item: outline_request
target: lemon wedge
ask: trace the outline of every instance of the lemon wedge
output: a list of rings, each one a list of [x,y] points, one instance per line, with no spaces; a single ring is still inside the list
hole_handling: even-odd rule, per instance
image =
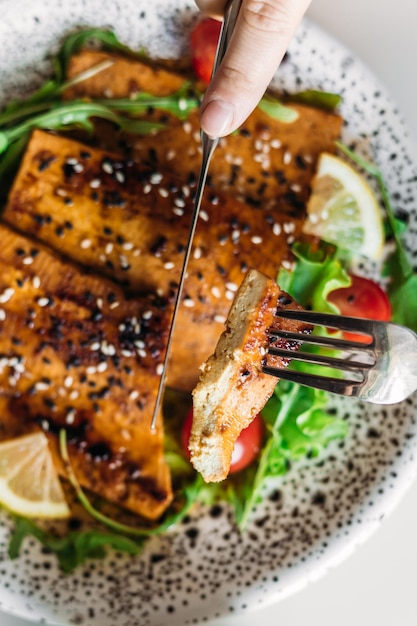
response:
[[[331,154],[322,153],[319,158],[317,171],[312,183],[312,191],[307,207],[307,217],[303,230],[307,233],[355,253],[376,260],[380,258],[384,244],[384,233],[380,206],[371,187],[361,175],[343,160]]]
[[[54,465],[52,455],[48,445],[48,440],[44,433],[40,432],[9,440],[0,443],[0,504],[12,512],[26,517],[56,519],[69,517],[70,513],[58,475]]]

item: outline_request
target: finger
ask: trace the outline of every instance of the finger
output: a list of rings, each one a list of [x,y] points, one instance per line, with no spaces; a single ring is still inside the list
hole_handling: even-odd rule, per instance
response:
[[[207,90],[201,106],[201,125],[204,131],[211,136],[224,136],[236,130],[250,114],[262,97],[286,51],[291,40],[311,0],[243,0],[235,28],[225,56]]]
[[[217,19],[221,19],[223,17],[227,0],[195,0],[198,7],[202,12],[209,16]]]

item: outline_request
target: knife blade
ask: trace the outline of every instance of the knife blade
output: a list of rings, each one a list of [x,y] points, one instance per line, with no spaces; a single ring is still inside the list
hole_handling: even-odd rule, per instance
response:
[[[214,151],[219,141],[218,137],[211,137],[201,130],[202,157],[200,170],[195,193],[193,209],[188,239],[184,255],[182,268],[168,337],[163,365],[151,424],[151,429],[155,429],[157,417],[162,400],[166,377],[167,368],[175,325],[179,308],[181,304],[181,299],[194,237],[209,166]],[[242,0],[231,0],[226,7],[225,14],[220,34],[211,79],[214,76],[223,58],[228,46],[239,12]]]

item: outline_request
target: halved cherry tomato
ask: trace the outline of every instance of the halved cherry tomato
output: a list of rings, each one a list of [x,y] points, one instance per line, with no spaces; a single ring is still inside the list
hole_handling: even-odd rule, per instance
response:
[[[242,431],[235,444],[231,463],[230,474],[241,470],[248,466],[257,456],[262,446],[263,432],[263,423],[261,415],[257,415],[248,427]],[[187,414],[182,429],[182,443],[185,451],[189,456],[188,445],[191,431],[193,415],[192,407]]]
[[[389,321],[391,318],[391,306],[387,295],[379,285],[373,281],[369,279],[355,275],[351,275],[352,282],[350,286],[338,289],[331,292],[328,297],[329,302],[335,305],[340,311],[342,315],[364,318],[383,321]],[[364,336],[351,333],[345,333],[345,337],[350,340],[354,341],[367,342]]]
[[[211,78],[221,26],[221,22],[210,18],[205,18],[197,23],[192,30],[190,38],[191,54],[192,65],[197,78],[208,84]]]

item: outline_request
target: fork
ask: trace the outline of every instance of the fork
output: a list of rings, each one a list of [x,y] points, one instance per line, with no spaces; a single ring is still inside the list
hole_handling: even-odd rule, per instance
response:
[[[268,354],[313,365],[310,369],[314,371],[314,365],[341,370],[342,378],[320,373],[316,374],[277,367],[271,367],[266,363],[263,368],[264,372],[282,379],[345,396],[355,397],[362,400],[378,404],[392,404],[404,400],[417,389],[417,335],[409,329],[396,324],[331,314],[286,309],[277,311],[275,316],[307,323],[311,325],[335,329],[363,336],[366,343],[328,336],[323,333],[307,335],[295,332],[289,332],[282,329],[269,329],[270,340],[278,338],[296,342],[306,346],[317,346],[340,352],[335,356],[316,354],[277,347],[271,345],[268,350]]]

